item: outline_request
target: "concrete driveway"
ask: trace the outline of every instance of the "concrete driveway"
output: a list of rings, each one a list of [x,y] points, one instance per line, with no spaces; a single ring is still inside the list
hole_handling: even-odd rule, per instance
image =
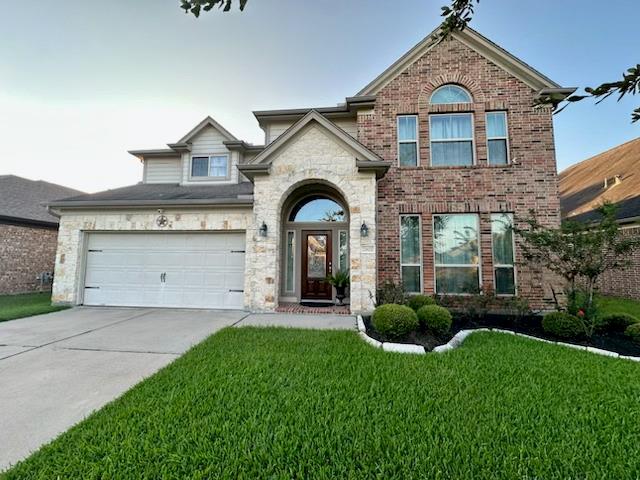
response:
[[[246,312],[226,311],[78,307],[70,310],[0,323],[0,471],[19,460],[124,392],[144,378],[149,376],[172,361],[192,346],[223,327],[236,324],[246,316]]]

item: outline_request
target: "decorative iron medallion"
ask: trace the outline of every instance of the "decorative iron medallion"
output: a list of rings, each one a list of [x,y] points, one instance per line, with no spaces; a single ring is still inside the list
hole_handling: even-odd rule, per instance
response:
[[[167,226],[169,222],[168,217],[163,214],[162,214],[157,217],[156,222],[157,225],[162,228]]]

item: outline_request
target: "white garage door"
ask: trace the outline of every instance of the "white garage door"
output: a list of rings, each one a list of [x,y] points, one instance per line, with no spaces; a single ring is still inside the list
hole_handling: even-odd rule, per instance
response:
[[[87,257],[84,290],[84,305],[136,306],[236,309],[243,308],[245,248],[245,233],[91,233],[88,237]]]

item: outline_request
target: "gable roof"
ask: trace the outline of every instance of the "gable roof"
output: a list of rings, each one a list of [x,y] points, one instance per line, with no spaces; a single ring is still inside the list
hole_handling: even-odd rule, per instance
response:
[[[48,212],[46,204],[58,199],[84,193],[77,190],[40,180],[36,181],[13,175],[0,175],[0,220],[7,222],[46,226],[57,226],[59,219]]]
[[[568,168],[559,174],[559,185],[562,216],[584,221],[594,220],[598,214],[595,210],[606,201],[618,204],[619,208],[617,215],[618,219],[623,220],[640,217],[640,137],[630,141],[583,161]]]
[[[521,80],[536,90],[561,88],[561,86],[485,37],[470,27],[466,27],[461,31],[454,31],[450,35],[492,62]],[[432,48],[440,43],[436,36],[440,29],[439,26],[355,95],[357,96],[368,95],[374,95]]]
[[[181,144],[186,143],[193,139],[199,132],[208,126],[210,126],[217,130],[224,136],[226,140],[231,141],[237,141],[238,139],[210,116],[208,116],[204,119],[177,142],[175,144]]]
[[[335,124],[316,111],[312,109],[283,133],[275,140],[267,146],[247,164],[238,165],[238,169],[246,176],[251,179],[257,174],[268,174],[272,155],[278,151],[306,126],[314,123],[318,125],[337,139],[356,154],[356,163],[359,170],[369,170],[376,171],[376,174],[382,176],[388,170],[390,163],[381,158]]]

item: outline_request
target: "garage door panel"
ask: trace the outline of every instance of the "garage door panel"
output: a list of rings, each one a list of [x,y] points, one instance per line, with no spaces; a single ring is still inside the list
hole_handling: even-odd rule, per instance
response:
[[[85,287],[84,304],[91,305],[155,306],[202,308],[243,308],[245,233],[219,233],[195,234],[163,233],[151,234],[123,233],[89,234],[85,281]]]

